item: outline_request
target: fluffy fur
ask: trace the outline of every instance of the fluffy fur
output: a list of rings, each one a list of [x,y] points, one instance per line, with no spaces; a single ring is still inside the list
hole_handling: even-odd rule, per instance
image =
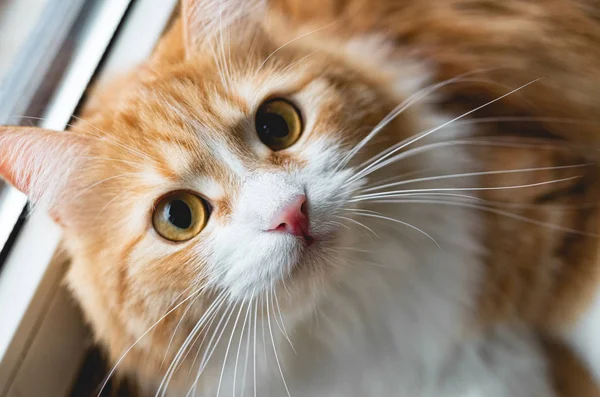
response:
[[[600,31],[594,2],[558,0],[535,1],[277,0],[266,2],[184,0],[182,14],[145,65],[94,94],[80,122],[63,134],[6,126],[0,135],[0,172],[8,180],[46,206],[63,227],[72,262],[67,282],[118,373],[134,376],[150,395],[369,396],[468,396],[479,397],[597,395],[596,385],[583,364],[573,368],[573,382],[561,378],[558,363],[569,354],[554,348],[557,339],[573,344],[581,359],[598,375],[597,309],[596,296],[600,268],[597,264],[597,140]],[[159,197],[176,190],[190,190],[205,197],[213,208],[207,227],[195,238],[179,245],[165,241],[152,229],[151,214]],[[275,153],[261,143],[254,130],[254,114],[262,102],[275,96],[291,99],[301,110],[305,132],[291,148]],[[306,247],[293,236],[263,232],[280,209],[298,193],[306,193],[314,244]]]

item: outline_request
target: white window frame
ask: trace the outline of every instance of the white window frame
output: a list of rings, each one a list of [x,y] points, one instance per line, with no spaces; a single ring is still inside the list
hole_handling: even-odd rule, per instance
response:
[[[58,397],[68,395],[90,344],[86,328],[82,324],[79,312],[61,283],[68,263],[57,251],[61,237],[61,231],[44,212],[36,212],[25,222],[12,247],[0,272],[0,397],[32,397],[47,396]],[[106,0],[94,2],[92,22],[87,26],[61,83],[48,108],[42,127],[57,130],[64,129],[95,72],[97,78],[104,79],[117,72],[126,71],[149,56],[171,18],[177,6],[178,0],[135,0],[127,12],[130,0]],[[24,196],[13,192],[13,200],[13,216],[18,217],[25,202]],[[95,71],[104,55],[105,59],[101,71]],[[112,39],[110,50],[105,56],[105,51]],[[121,22],[118,34],[113,38]]]

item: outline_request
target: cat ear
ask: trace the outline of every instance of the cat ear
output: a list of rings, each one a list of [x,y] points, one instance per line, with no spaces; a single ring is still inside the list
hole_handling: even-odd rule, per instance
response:
[[[182,0],[182,14],[185,46],[187,54],[193,53],[206,42],[223,33],[226,38],[229,34],[222,31],[230,29],[233,26],[240,30],[238,23],[243,20],[248,21],[265,9],[265,4],[267,0]]]
[[[4,179],[19,190],[28,195],[32,202],[49,210],[56,220],[57,215],[53,210],[53,204],[63,195],[70,173],[85,154],[86,148],[81,138],[67,132],[59,132],[27,127],[0,127],[0,177]]]

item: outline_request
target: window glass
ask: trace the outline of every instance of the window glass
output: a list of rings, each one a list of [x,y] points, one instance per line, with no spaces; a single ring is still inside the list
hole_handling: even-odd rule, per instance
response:
[[[0,87],[2,87],[4,81],[19,51],[23,46],[27,38],[31,33],[45,6],[49,0],[0,0]]]

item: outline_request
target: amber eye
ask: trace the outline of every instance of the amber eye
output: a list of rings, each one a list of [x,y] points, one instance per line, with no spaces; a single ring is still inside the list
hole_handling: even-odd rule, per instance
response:
[[[176,242],[181,242],[189,240],[199,234],[206,224],[208,217],[208,207],[204,200],[193,194],[182,191],[168,194],[160,199],[155,208],[153,215],[153,227],[161,236],[168,240]]]
[[[289,102],[283,99],[275,99],[263,103],[258,110],[256,115],[255,124],[257,133],[261,141],[272,150],[276,151],[285,149],[293,145],[299,138],[302,132],[302,122],[300,114],[296,107]]]

